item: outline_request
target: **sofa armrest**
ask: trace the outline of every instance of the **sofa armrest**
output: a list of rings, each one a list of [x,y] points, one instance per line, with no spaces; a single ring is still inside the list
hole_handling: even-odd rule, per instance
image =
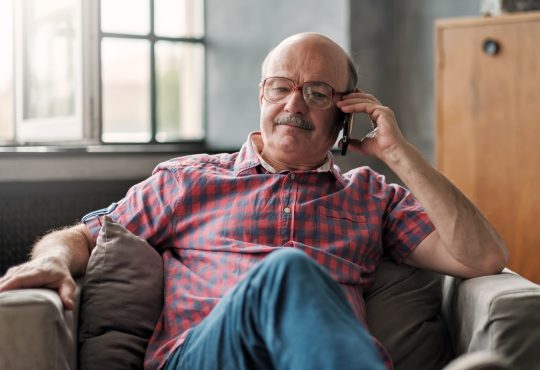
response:
[[[76,300],[77,308],[73,311],[65,311],[57,291],[46,289],[22,289],[0,293],[0,351],[0,369],[76,369],[77,334],[78,291]]]
[[[507,269],[500,274],[464,280],[447,280],[444,285],[450,290],[443,293],[448,297],[453,296],[452,312],[447,312],[450,318],[454,342],[457,356],[466,352],[483,351],[491,351],[501,354],[510,360],[517,369],[529,369],[535,364],[540,363],[540,287]],[[449,305],[445,301],[446,311],[450,310]],[[451,291],[453,286],[454,290],[453,295]]]

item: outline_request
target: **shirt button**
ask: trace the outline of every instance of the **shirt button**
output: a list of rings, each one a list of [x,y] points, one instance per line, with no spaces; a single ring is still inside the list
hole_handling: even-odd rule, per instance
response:
[[[285,207],[284,210],[285,213],[289,214],[291,211],[292,210],[288,207]]]
[[[294,173],[293,172],[290,176],[290,177],[293,181],[296,177]]]

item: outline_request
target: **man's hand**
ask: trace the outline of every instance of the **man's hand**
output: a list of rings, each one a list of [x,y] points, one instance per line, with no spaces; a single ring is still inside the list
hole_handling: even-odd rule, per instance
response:
[[[0,292],[17,289],[28,288],[36,288],[41,287],[54,289],[58,292],[65,308],[69,310],[74,309],[74,301],[76,285],[66,264],[59,258],[55,256],[41,256],[23,264],[10,268],[4,276],[0,278]]]
[[[32,288],[49,288],[57,291],[66,309],[71,310],[75,308],[74,302],[76,285],[72,276],[80,276],[84,274],[91,252],[95,245],[91,235],[84,224],[80,224],[52,232],[37,242],[32,251],[32,260],[21,265],[10,268],[6,274],[0,278],[0,292],[13,289]]]
[[[56,290],[59,294],[65,308],[69,310],[74,309],[74,301],[76,286],[72,276],[82,276],[85,272],[90,254],[95,244],[88,230],[84,224],[79,224],[74,226],[60,230],[54,231],[42,238],[34,247],[32,253],[32,258],[29,262],[10,268],[4,277],[0,277],[0,292],[8,290],[27,288],[48,288]]]
[[[372,95],[358,91],[344,96],[342,100],[338,101],[336,106],[346,113],[365,113],[370,117],[371,121],[376,129],[376,133],[372,137],[367,137],[362,140],[355,139],[351,140],[350,148],[365,155],[374,156],[385,162],[391,153],[401,146],[405,145],[406,141],[399,128],[393,111],[388,107],[384,106]]]

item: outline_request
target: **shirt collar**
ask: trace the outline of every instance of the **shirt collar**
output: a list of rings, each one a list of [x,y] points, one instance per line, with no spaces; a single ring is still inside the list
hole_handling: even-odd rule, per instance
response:
[[[278,171],[265,161],[260,154],[263,145],[262,140],[261,133],[257,131],[249,134],[246,142],[241,149],[235,163],[235,171],[238,176],[242,175],[246,170],[253,169],[259,165],[261,166],[270,173],[278,173]],[[334,159],[332,153],[328,152],[326,160],[320,167],[312,171],[305,171],[308,172],[318,172],[320,173],[329,172],[333,174],[339,182],[345,186],[347,181],[343,176],[338,166],[334,164]]]

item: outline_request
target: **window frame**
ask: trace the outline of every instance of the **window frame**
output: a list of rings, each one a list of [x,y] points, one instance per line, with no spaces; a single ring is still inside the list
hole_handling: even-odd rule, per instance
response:
[[[25,24],[25,8],[27,0],[19,1],[13,0],[13,28],[14,32],[13,47],[13,55],[14,61],[12,86],[14,105],[14,115],[13,119],[14,131],[14,139],[17,144],[34,143],[77,141],[84,139],[83,96],[83,48],[82,43],[84,39],[82,11],[81,4],[85,0],[74,0],[76,7],[75,15],[78,21],[75,22],[75,46],[72,56],[75,70],[74,77],[74,115],[43,118],[24,118],[25,97],[27,89],[25,82],[25,67],[27,63],[25,33],[26,35]],[[50,131],[56,134],[50,135]]]
[[[147,35],[101,32],[101,0],[77,0],[79,21],[77,69],[76,84],[76,113],[74,117],[67,118],[44,118],[23,120],[23,84],[22,68],[16,68],[16,64],[22,59],[22,14],[14,14],[14,35],[13,48],[14,66],[12,86],[14,106],[14,115],[12,123],[14,130],[14,139],[0,142],[0,148],[19,147],[39,147],[40,152],[49,146],[54,153],[64,147],[71,151],[79,149],[83,151],[90,147],[95,151],[97,146],[103,146],[105,151],[129,151],[136,148],[149,147],[151,151],[161,152],[166,147],[168,152],[175,147],[181,150],[184,145],[188,148],[205,148],[207,133],[206,111],[207,83],[206,2],[202,0],[203,29],[201,37],[169,37],[156,35],[154,31],[155,0],[149,0],[150,31]],[[150,75],[149,105],[150,111],[150,142],[104,142],[102,138],[103,128],[103,94],[101,47],[103,38],[130,39],[141,39],[149,41]],[[155,139],[158,128],[157,113],[157,93],[156,45],[160,40],[177,43],[193,43],[201,45],[203,50],[202,61],[203,59],[201,89],[201,122],[202,138],[194,140],[179,139],[162,142]],[[40,130],[53,130],[66,120],[73,124],[76,120],[77,132],[81,135],[77,138],[32,138],[28,140],[20,136],[23,125],[40,124]],[[24,1],[13,0],[13,7],[21,8]],[[47,125],[48,129],[43,129],[43,125]]]
[[[99,121],[97,134],[100,144],[105,145],[131,144],[138,145],[143,145],[147,144],[156,145],[160,145],[190,143],[204,143],[206,136],[206,118],[204,106],[205,106],[206,88],[206,42],[205,19],[206,5],[204,0],[200,0],[203,8],[203,37],[172,37],[160,36],[155,34],[155,0],[149,0],[150,11],[149,31],[147,35],[107,32],[102,32],[100,19],[101,10],[100,5],[102,0],[93,0],[96,4],[94,14],[97,20],[94,24],[97,31],[98,39],[96,43],[97,52],[96,52],[98,64],[96,68],[98,77],[97,84],[97,90],[99,94],[99,98],[94,100],[98,102],[97,103]],[[125,142],[117,143],[105,142],[102,140],[103,128],[103,95],[101,46],[104,38],[145,40],[149,41],[150,47],[150,138],[149,142]],[[164,41],[182,43],[193,43],[202,45],[203,49],[203,71],[201,84],[202,88],[201,105],[201,128],[203,132],[203,138],[199,140],[181,140],[162,142],[157,141],[156,137],[158,124],[157,119],[157,82],[156,51],[155,53],[156,45],[160,41]]]

